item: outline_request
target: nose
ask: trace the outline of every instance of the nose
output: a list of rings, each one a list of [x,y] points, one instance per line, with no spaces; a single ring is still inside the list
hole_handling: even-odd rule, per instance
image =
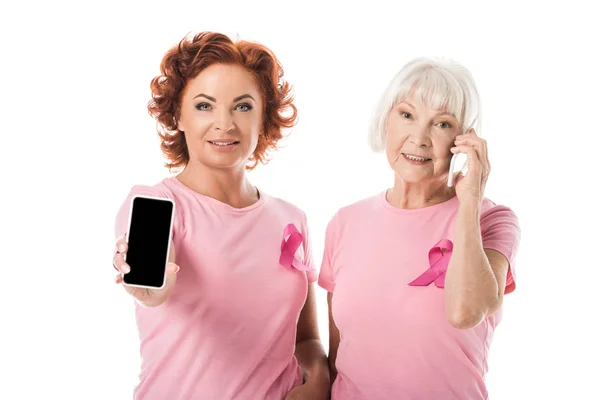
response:
[[[226,109],[227,108],[222,108],[217,114],[216,118],[214,122],[214,129],[222,131],[229,131],[233,130],[235,126],[233,122],[232,114],[231,114],[230,110]]]
[[[411,132],[409,137],[409,141],[418,147],[427,147],[430,142],[430,126],[423,124],[422,125],[416,126]]]

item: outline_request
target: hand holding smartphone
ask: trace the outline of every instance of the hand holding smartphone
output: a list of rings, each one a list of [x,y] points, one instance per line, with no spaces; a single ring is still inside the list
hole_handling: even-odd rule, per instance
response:
[[[116,279],[117,283],[123,283],[127,291],[141,302],[150,305],[158,305],[165,301],[170,287],[174,281],[175,274],[179,268],[174,263],[174,251],[172,247],[172,234],[175,204],[171,199],[137,195],[132,198],[129,216],[129,228],[125,237],[120,238],[117,242],[117,252],[112,264],[122,273]]]

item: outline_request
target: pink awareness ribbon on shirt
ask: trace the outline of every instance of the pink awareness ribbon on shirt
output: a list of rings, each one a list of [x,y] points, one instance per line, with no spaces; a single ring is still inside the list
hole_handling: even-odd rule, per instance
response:
[[[303,237],[294,224],[289,224],[284,228],[283,237],[281,245],[281,254],[279,262],[282,266],[289,268],[294,268],[301,271],[306,271],[315,269],[314,267],[310,267],[303,264],[296,260],[295,261],[294,255],[302,243]]]
[[[429,252],[429,261],[430,267],[416,279],[409,283],[410,286],[427,286],[433,282],[439,289],[444,287],[445,276],[452,252],[453,244],[450,240],[442,239],[431,248]]]

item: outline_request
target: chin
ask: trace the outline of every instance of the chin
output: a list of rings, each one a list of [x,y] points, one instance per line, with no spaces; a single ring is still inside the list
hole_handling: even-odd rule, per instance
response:
[[[403,181],[409,183],[424,183],[430,180],[430,177],[419,174],[412,173],[408,171],[402,170],[404,171],[396,171],[395,169],[395,175]]]
[[[221,160],[217,162],[205,162],[204,165],[205,165],[212,169],[221,169],[223,170],[234,169],[238,167],[242,164],[245,165],[245,163],[243,163],[239,160],[235,159],[237,160],[230,161],[228,162],[224,160]]]
[[[210,157],[207,159],[200,160],[201,163],[208,167],[212,169],[224,169],[222,170],[240,168],[240,166],[245,166],[247,163],[247,158],[245,159],[238,156],[240,155],[233,155],[215,157]]]

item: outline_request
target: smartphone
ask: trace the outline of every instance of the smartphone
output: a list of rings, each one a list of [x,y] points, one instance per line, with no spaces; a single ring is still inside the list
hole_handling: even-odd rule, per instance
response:
[[[125,255],[125,260],[130,267],[130,272],[123,275],[123,282],[128,285],[142,288],[159,289],[163,288],[165,284],[165,275],[171,243],[175,204],[171,199],[159,198],[149,196],[135,195],[131,201],[129,220],[129,228],[127,232],[128,249]]]
[[[454,179],[456,174],[461,172],[465,175],[468,169],[468,158],[466,154],[462,153],[457,153],[452,156],[450,163],[447,186],[452,187],[454,183]],[[474,127],[476,120],[471,123],[471,125],[465,130],[465,134],[467,133]]]
[[[466,173],[467,162],[468,160],[467,155],[463,153],[456,153],[451,157],[450,167],[448,177],[448,187],[452,187],[454,183],[454,177],[456,173],[461,172]]]

